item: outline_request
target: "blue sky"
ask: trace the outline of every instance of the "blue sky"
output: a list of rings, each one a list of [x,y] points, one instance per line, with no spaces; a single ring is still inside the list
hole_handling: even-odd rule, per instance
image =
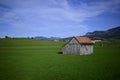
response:
[[[79,36],[81,36],[85,34],[85,33],[97,30],[107,30],[107,29],[115,27],[120,26],[120,0],[0,0],[0,37],[8,36],[13,37],[28,37],[41,36],[52,37],[50,36],[59,37]]]

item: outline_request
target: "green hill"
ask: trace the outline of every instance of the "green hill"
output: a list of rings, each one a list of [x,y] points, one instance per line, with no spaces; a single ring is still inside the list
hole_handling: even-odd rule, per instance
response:
[[[83,36],[89,37],[93,39],[104,39],[111,40],[116,39],[120,39],[120,26],[118,27],[117,27],[104,31],[99,31],[89,32],[85,35]]]

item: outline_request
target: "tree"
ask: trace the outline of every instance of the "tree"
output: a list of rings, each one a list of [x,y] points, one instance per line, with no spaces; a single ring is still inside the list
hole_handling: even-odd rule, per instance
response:
[[[5,38],[10,38],[7,36],[5,36]]]

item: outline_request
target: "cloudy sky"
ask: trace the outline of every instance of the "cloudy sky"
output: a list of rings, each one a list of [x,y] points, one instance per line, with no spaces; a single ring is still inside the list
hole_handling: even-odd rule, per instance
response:
[[[52,37],[50,36],[59,37],[66,37],[73,36],[84,35],[85,33],[97,30],[107,30],[107,29],[115,27],[120,26],[120,0],[0,0],[0,37],[8,36],[15,37],[27,37],[41,36]]]

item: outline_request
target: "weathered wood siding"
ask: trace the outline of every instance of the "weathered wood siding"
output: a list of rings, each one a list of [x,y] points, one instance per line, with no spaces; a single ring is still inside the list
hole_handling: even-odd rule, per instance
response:
[[[93,53],[93,45],[81,45],[80,54],[80,55],[89,54]]]
[[[80,45],[78,41],[74,38],[73,39],[61,49],[63,49],[63,54],[79,54],[80,55],[89,54],[93,53],[93,45]]]

